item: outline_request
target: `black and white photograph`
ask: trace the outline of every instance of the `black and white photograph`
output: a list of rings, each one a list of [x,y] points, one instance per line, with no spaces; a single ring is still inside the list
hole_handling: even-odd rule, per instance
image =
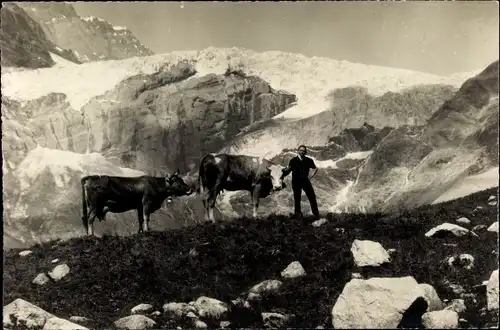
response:
[[[499,228],[499,1],[106,1],[2,2],[0,35],[3,220],[3,328],[11,330],[188,329],[491,329],[499,327]]]

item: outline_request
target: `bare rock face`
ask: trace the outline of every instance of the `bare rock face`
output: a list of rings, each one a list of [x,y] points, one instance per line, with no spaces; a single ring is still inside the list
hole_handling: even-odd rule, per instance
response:
[[[30,17],[18,4],[11,3],[7,3],[2,6],[1,17],[0,44],[2,51],[1,64],[3,68],[8,66],[29,68],[30,69],[52,67],[55,63],[49,53],[56,54],[66,59],[75,63],[80,63],[71,52],[58,47],[46,36],[45,32],[38,22]]]
[[[35,21],[39,23],[49,40],[63,48],[67,49],[71,49],[80,62],[86,62],[99,60],[122,59],[131,57],[153,55],[153,52],[138,41],[130,30],[124,27],[113,26],[105,20],[95,17],[82,17],[78,16],[73,6],[68,3],[37,3],[32,2],[19,4]]]
[[[498,131],[498,126],[493,127],[490,122],[498,122],[498,62],[497,60],[476,76],[465,81],[461,88],[430,117],[424,126],[404,126],[396,128],[382,141],[362,166],[356,185],[350,190],[349,197],[343,204],[352,211],[362,210],[368,212],[387,212],[410,208],[435,201],[455,184],[469,175],[481,173],[497,165]]]
[[[194,67],[187,63],[177,65],[169,69],[150,75],[140,75],[128,78],[111,91],[90,101],[83,109],[85,116],[90,128],[90,151],[101,152],[116,160],[117,165],[135,168],[141,170],[179,167],[182,172],[199,163],[199,159],[206,153],[218,150],[245,127],[259,120],[267,119],[285,110],[297,98],[293,95],[274,90],[265,82],[257,77],[248,77],[234,74],[222,75],[212,74],[198,78],[187,79],[196,73]]]

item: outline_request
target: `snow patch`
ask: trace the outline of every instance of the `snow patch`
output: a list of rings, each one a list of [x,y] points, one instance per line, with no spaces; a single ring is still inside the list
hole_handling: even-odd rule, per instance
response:
[[[105,159],[105,157],[97,153],[82,154],[66,151],[47,148],[39,146],[29,152],[19,166],[16,175],[20,180],[20,187],[22,192],[30,189],[31,183],[35,180],[47,169],[54,178],[57,187],[62,188],[67,186],[71,179],[71,172],[80,172],[84,175],[89,175],[96,174],[103,175],[107,174],[112,175],[135,176],[145,175],[143,172],[127,168],[122,168],[114,165]]]
[[[477,192],[495,187],[498,187],[499,175],[499,168],[498,166],[479,174],[469,176],[461,180],[435,200],[432,204],[440,203],[460,198]]]
[[[120,31],[127,30],[127,28],[122,26],[113,26],[113,29],[116,31]]]
[[[343,211],[340,206],[344,204],[348,199],[350,188],[354,185],[354,181],[348,180],[346,186],[341,189],[337,194],[335,197],[335,202],[333,206],[328,210],[333,213],[338,213],[347,212],[347,207],[346,209],[345,207]]]
[[[87,22],[91,22],[95,20],[102,22],[107,22],[103,19],[95,16],[88,16],[86,17],[82,17],[81,19]]]

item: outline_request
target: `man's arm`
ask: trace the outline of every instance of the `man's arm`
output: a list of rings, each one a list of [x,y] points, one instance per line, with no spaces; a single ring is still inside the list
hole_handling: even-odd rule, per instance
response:
[[[289,175],[292,170],[292,163],[293,157],[289,162],[288,166],[284,169],[283,168],[282,174],[282,178],[284,178],[288,175]]]
[[[318,170],[318,169],[315,164],[313,159],[311,157],[310,160],[310,168],[313,169],[312,173],[309,175],[309,179],[312,179],[316,174]]]

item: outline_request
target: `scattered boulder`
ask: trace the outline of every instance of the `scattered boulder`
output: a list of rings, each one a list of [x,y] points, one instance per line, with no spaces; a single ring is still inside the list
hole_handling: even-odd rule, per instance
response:
[[[494,271],[493,271],[490,277],[486,288],[487,294],[487,307],[490,311],[499,309],[499,271],[498,269]]]
[[[390,256],[380,243],[367,240],[359,240],[355,239],[351,247],[351,251],[353,255],[356,266],[360,267],[365,266],[378,266],[383,263],[390,262]]]
[[[228,321],[221,321],[219,327],[223,329],[226,328],[227,328],[232,324]]]
[[[197,313],[200,317],[205,318],[207,317],[217,319],[225,315],[228,311],[228,306],[223,302],[216,299],[211,298],[203,296],[200,296],[196,301],[193,306],[197,309]]]
[[[497,220],[496,222],[491,225],[491,226],[487,228],[487,231],[491,232],[495,232],[498,233],[499,231],[499,223]]]
[[[468,254],[462,254],[458,256],[453,256],[448,258],[447,262],[450,267],[452,266],[456,266],[469,270],[473,268],[474,266],[474,258],[472,255]]]
[[[497,201],[491,201],[487,203],[489,204],[488,205],[492,206],[496,206],[497,205]]]
[[[313,224],[310,224],[314,227],[319,227],[328,222],[327,221],[327,220],[323,218],[318,220],[317,220],[311,223]]]
[[[455,311],[449,310],[443,310],[430,312],[425,313],[422,317],[422,323],[425,328],[432,329],[451,329],[458,328],[459,316]]]
[[[332,323],[334,328],[396,328],[403,318],[403,315],[419,298],[423,300],[424,292],[413,277],[408,276],[406,277],[382,278],[373,277],[367,280],[353,279],[347,283],[332,309]],[[422,307],[424,310],[415,311],[423,314],[428,305],[424,302]]]
[[[57,259],[54,259],[50,262],[55,263],[59,262],[59,259],[55,258]]]
[[[47,274],[55,281],[59,281],[60,280],[68,274],[70,270],[69,266],[66,264],[62,264],[57,266]]]
[[[423,296],[426,301],[428,305],[427,311],[430,312],[439,310],[443,309],[444,305],[434,287],[426,283],[423,283],[418,285],[422,290],[423,292]]]
[[[301,262],[295,261],[291,263],[281,272],[281,276],[284,278],[293,278],[300,277],[306,275],[306,272],[300,263]]]
[[[195,328],[200,329],[204,329],[208,328],[208,325],[204,322],[198,319],[195,319],[193,323],[195,327]]]
[[[488,198],[488,202],[496,200],[496,196],[492,195]]]
[[[19,254],[19,256],[24,257],[28,256],[28,255],[32,254],[32,251],[30,250],[23,250],[25,251],[21,251]]]
[[[265,329],[266,328],[283,328],[289,320],[291,316],[281,314],[279,313],[263,313],[261,314]]]
[[[359,273],[352,273],[351,276],[352,279],[361,279],[363,278],[361,274]]]
[[[448,223],[444,223],[428,231],[425,235],[427,237],[431,237],[444,235],[449,234],[459,237],[468,235],[470,232],[469,230],[460,226],[454,224]]]
[[[249,302],[240,297],[238,297],[238,298],[231,301],[231,304],[234,306],[242,307],[247,308],[251,308]],[[260,295],[256,295],[259,297],[260,297]]]
[[[61,318],[55,317],[51,317],[53,318],[48,319],[43,328],[43,330],[88,330],[88,328],[82,326],[67,320]]]
[[[151,313],[150,312],[150,316],[155,317],[161,316],[161,312],[159,311],[155,311]]]
[[[463,299],[455,299],[444,309],[454,311],[457,313],[461,313],[465,311],[466,309],[465,303]]]
[[[192,312],[190,312],[185,316],[188,318],[194,319],[198,319],[198,316]]]
[[[155,321],[145,316],[141,315],[132,315],[122,318],[121,318],[114,322],[114,325],[118,328],[122,329],[137,330],[148,329],[152,328],[156,325]]]
[[[4,328],[13,326],[10,319],[11,315],[17,318],[17,322],[21,321],[26,322],[26,327],[38,327],[42,328],[44,326],[48,319],[55,317],[55,315],[49,313],[35,305],[32,304],[22,299],[18,298],[3,308],[3,324]]]
[[[46,284],[51,281],[50,280],[50,279],[45,273],[41,273],[37,275],[32,282],[33,284],[42,285]]]
[[[196,308],[186,303],[182,303],[172,302],[163,305],[163,309],[166,314],[174,318],[175,319],[179,319],[186,315],[190,312],[195,312]]]
[[[92,320],[88,318],[81,316],[72,316],[68,319],[71,321],[77,323],[87,323],[92,322]]]
[[[153,310],[153,306],[151,304],[147,304],[143,303],[136,306],[131,309],[131,314],[138,314],[147,313]]]
[[[279,290],[283,283],[281,281],[277,280],[265,280],[253,286],[249,291],[247,298],[247,300],[257,300],[261,298],[261,294],[268,293],[275,293]]]
[[[457,218],[456,222],[462,224],[470,224],[471,222],[468,218],[464,217],[462,217],[458,219]]]
[[[391,249],[387,249],[387,252],[390,254],[392,254],[396,252],[396,249],[392,248]]]

